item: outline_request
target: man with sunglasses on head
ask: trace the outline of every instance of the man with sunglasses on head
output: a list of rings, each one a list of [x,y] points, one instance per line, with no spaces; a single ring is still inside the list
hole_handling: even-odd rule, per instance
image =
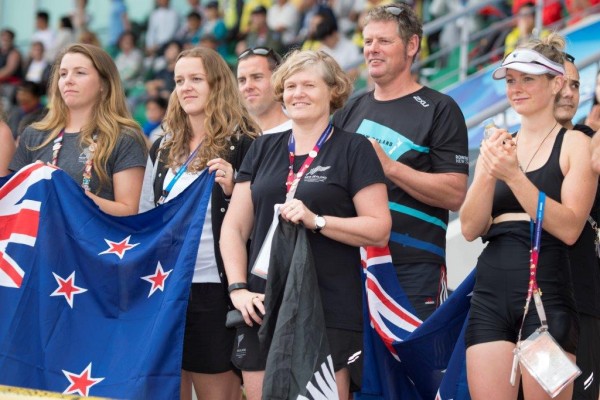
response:
[[[272,73],[282,62],[281,56],[271,48],[258,47],[248,49],[239,54],[238,58],[237,75],[238,87],[248,111],[260,127],[264,134],[287,131],[293,127],[291,121],[284,112],[280,103],[275,100],[271,79]]]
[[[354,98],[334,116],[334,125],[344,130],[358,133],[370,138],[382,164],[386,176],[393,223],[389,246],[400,285],[407,295],[420,319],[425,320],[447,298],[445,258],[446,230],[450,210],[458,210],[465,198],[469,163],[467,131],[463,115],[455,102],[449,97],[416,82],[411,74],[411,67],[418,53],[422,36],[422,24],[410,6],[403,4],[394,4],[374,8],[367,13],[363,30],[364,42],[364,55],[370,77],[375,85],[374,90]]]
[[[580,400],[592,399],[597,400],[600,393],[600,346],[597,341],[600,334],[600,266],[596,244],[598,232],[595,228],[600,220],[600,192],[597,192],[595,201],[586,224],[578,240],[570,249],[569,254],[574,294],[579,317],[580,334],[576,359],[582,374],[575,380],[573,398]],[[580,76],[572,56],[566,53],[565,72],[565,83],[555,99],[554,114],[557,121],[567,129],[578,130],[592,138],[594,130],[586,125],[576,124],[572,122],[578,108],[580,99]]]

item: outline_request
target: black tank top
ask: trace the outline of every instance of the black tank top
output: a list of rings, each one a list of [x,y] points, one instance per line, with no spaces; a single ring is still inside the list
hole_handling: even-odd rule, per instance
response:
[[[564,176],[561,170],[559,161],[564,135],[567,129],[563,128],[557,134],[549,159],[541,168],[525,173],[529,180],[540,190],[546,193],[547,196],[558,202],[561,202],[561,188]],[[524,210],[508,186],[504,181],[498,180],[496,183],[492,208],[492,219],[500,215],[506,213],[523,213]]]

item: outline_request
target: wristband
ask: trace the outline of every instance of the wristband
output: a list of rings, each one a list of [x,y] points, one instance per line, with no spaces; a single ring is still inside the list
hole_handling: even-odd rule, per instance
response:
[[[230,295],[233,291],[241,289],[247,289],[247,283],[245,282],[237,282],[239,283],[234,283],[229,285],[227,290]]]

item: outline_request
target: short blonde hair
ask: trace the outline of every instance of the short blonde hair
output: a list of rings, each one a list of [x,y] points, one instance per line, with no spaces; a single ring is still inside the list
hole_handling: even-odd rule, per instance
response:
[[[277,101],[283,103],[284,82],[291,76],[310,67],[317,67],[321,72],[321,76],[325,83],[331,88],[330,114],[341,108],[349,97],[353,89],[353,83],[347,75],[341,68],[334,58],[322,51],[303,50],[297,50],[287,55],[283,63],[276,69],[271,78],[273,86],[275,97]]]

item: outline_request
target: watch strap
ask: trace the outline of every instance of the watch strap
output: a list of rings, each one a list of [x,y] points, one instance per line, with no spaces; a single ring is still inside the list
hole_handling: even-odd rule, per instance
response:
[[[228,292],[230,295],[233,291],[241,289],[247,289],[247,283],[245,282],[239,282],[231,284],[228,287]]]

